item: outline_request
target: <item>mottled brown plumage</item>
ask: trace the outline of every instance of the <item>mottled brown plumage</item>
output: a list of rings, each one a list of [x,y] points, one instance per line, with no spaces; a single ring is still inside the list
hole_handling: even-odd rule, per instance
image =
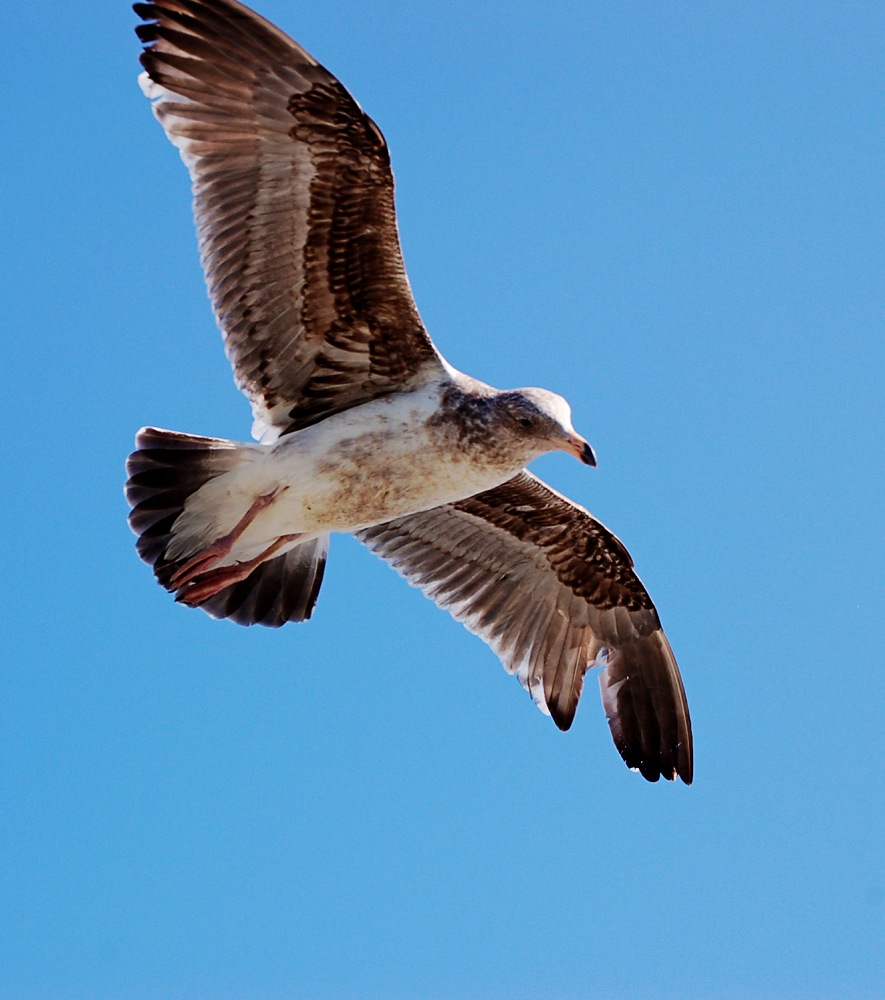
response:
[[[692,745],[688,708],[679,672],[652,601],[634,571],[632,560],[621,541],[585,511],[525,471],[500,486],[457,502],[363,530],[356,536],[444,609],[489,644],[511,673],[515,673],[540,706],[564,731],[572,725],[587,668],[604,664],[600,679],[605,707],[615,741],[626,762],[651,780],[678,775],[690,783],[692,776]]]
[[[425,331],[412,298],[401,255],[394,208],[394,187],[387,145],[380,131],[342,86],[303,49],[257,15],[230,0],[167,0],[133,7],[146,22],[136,29],[146,47],[141,57],[157,117],[180,150],[192,176],[200,252],[212,303],[238,383],[252,403],[261,439],[266,441],[441,371],[441,361]]]
[[[211,300],[238,383],[251,402],[259,446],[144,428],[128,464],[127,496],[139,552],[177,599],[238,623],[276,626],[309,618],[319,593],[331,531],[349,531],[488,643],[562,730],[572,725],[587,668],[599,666],[602,700],[615,743],[628,765],[650,779],[692,779],[691,725],[680,673],[651,601],[620,541],[588,513],[520,468],[542,453],[558,448],[594,465],[593,449],[573,431],[566,401],[541,389],[500,391],[458,372],[444,361],[422,326],[405,273],[397,230],[389,152],[382,133],[335,78],[281,31],[235,0],[158,0],[135,4],[144,51],[142,84],[156,115],[190,170],[201,259]]]

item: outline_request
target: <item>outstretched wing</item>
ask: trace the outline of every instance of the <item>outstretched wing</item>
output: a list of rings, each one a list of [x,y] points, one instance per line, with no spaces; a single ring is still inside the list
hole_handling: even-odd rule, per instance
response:
[[[562,730],[571,726],[582,690],[584,674],[590,666],[604,666],[599,679],[603,703],[616,746],[629,767],[637,769],[649,780],[680,777],[686,784],[692,781],[692,740],[688,707],[679,671],[650,597],[632,568],[632,560],[621,542],[587,512],[525,471],[502,485],[467,499],[365,529],[357,537],[490,646]]]
[[[256,436],[266,441],[331,414],[442,373],[442,363],[419,318],[404,269],[395,218],[394,187],[387,146],[380,131],[339,82],[284,33],[235,0],[158,0],[133,6],[144,22],[135,29],[144,44],[142,85],[168,137],[178,148],[191,174],[201,259],[212,303],[239,386],[252,402]]]

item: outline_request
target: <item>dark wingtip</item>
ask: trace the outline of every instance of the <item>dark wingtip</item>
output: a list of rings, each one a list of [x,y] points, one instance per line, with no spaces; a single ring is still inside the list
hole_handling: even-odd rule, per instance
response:
[[[693,753],[690,716],[682,682],[672,651],[662,631],[657,629],[645,637],[620,647],[599,677],[603,705],[615,745],[629,768],[640,773],[647,781],[657,781],[662,777],[673,782],[678,776],[687,786],[693,782]]]
[[[693,758],[690,752],[686,760],[678,767],[677,772],[671,779],[673,781],[677,775],[686,785],[691,785],[693,781]]]
[[[565,713],[550,706],[550,711],[551,717],[559,730],[565,732],[570,729],[574,720],[576,704],[570,713]]]

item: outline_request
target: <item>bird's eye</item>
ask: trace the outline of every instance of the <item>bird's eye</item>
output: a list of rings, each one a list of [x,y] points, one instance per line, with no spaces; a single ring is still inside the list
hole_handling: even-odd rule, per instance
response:
[[[519,418],[519,423],[522,428],[527,430],[532,427],[532,420],[528,417],[523,417]]]

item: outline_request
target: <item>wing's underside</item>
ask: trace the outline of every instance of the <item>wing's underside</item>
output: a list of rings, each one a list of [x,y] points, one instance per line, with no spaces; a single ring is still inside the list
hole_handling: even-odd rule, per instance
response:
[[[503,485],[470,498],[360,531],[357,537],[488,644],[562,730],[573,722],[587,668],[604,665],[600,678],[603,703],[616,746],[626,762],[650,780],[679,777],[688,784],[692,779],[692,748],[689,712],[679,671],[653,605],[620,541],[585,511],[525,471]]]
[[[393,179],[384,136],[337,80],[296,43],[260,16],[231,0],[158,0],[134,5],[144,22],[137,30],[145,46],[143,86],[170,140],[178,147],[191,174],[200,251],[210,296],[238,384],[252,402],[257,436],[268,442],[283,433],[440,372],[442,363],[421,322],[405,275],[395,217]]]

